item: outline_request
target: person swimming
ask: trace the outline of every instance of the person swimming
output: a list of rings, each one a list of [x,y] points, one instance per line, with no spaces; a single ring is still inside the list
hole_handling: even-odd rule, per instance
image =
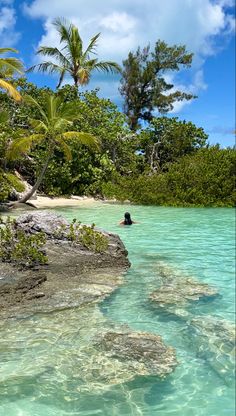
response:
[[[124,215],[124,220],[120,221],[120,225],[131,225],[135,223],[137,223],[131,219],[131,216],[129,212],[126,212]]]

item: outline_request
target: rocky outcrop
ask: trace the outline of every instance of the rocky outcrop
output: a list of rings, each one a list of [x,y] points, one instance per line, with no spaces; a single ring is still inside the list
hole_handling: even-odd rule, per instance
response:
[[[148,376],[153,375],[164,378],[174,370],[177,364],[175,349],[166,346],[160,336],[146,333],[133,331],[126,326],[113,323],[102,314],[96,304],[114,291],[123,281],[122,274],[129,266],[126,249],[118,236],[110,233],[101,232],[108,240],[108,246],[104,252],[98,253],[89,250],[80,243],[72,244],[68,239],[69,223],[61,216],[43,211],[24,214],[16,220],[15,227],[30,234],[42,231],[47,235],[46,250],[48,257],[48,265],[37,267],[37,269],[18,270],[8,263],[3,263],[0,267],[0,307],[2,307],[2,319],[17,316],[17,331],[21,331],[21,327],[25,320],[19,318],[33,315],[38,311],[50,321],[52,349],[48,349],[45,355],[43,347],[37,350],[37,366],[26,362],[19,369],[20,377],[17,393],[24,389],[25,383],[32,382],[36,379],[40,386],[40,393],[45,397],[53,392],[57,394],[58,385],[63,384],[66,400],[71,401],[78,397],[78,392],[87,391],[103,391],[112,385],[125,383],[134,379],[138,376]],[[48,334],[44,319],[38,319],[34,329],[33,339],[30,329],[28,342],[31,348],[48,340]],[[4,382],[8,387],[8,394],[15,396],[15,375],[8,374]],[[8,330],[6,345],[18,351],[21,346],[15,344],[15,326],[11,334]],[[57,382],[49,386],[42,381],[49,370]],[[61,345],[70,345],[69,353],[65,353],[65,348],[56,349],[59,336]],[[67,309],[66,313],[67,321],[63,323],[62,318],[66,315],[63,309]],[[65,371],[71,375],[65,378]]]
[[[46,234],[47,238],[46,250],[49,258],[49,264],[55,266],[58,271],[68,267],[78,267],[78,270],[95,268],[99,267],[104,268],[128,268],[130,265],[127,255],[128,253],[118,235],[106,232],[102,230],[98,230],[103,236],[107,238],[108,246],[104,252],[99,253],[86,249],[82,243],[77,242],[73,245],[68,239],[68,234],[70,230],[70,225],[68,221],[60,215],[51,212],[43,211],[38,211],[21,215],[16,221],[16,227],[28,233],[33,234],[39,232],[43,232]]]
[[[127,255],[128,253],[118,235],[100,231],[107,238],[108,244],[104,252],[95,252],[86,248],[80,243],[72,243],[68,240],[67,235],[70,225],[68,221],[61,216],[51,212],[41,211],[33,211],[22,215],[18,217],[15,224],[16,228],[30,234],[34,234],[41,231],[45,233],[47,238],[45,247],[48,258],[48,265],[29,270],[18,270],[10,264],[1,263],[0,268],[0,307],[13,305],[19,302],[28,303],[31,299],[34,303],[34,309],[37,304],[39,308],[43,307],[56,308],[66,304],[78,305],[91,302],[96,302],[102,299],[117,288],[122,282],[122,274],[130,265]]]

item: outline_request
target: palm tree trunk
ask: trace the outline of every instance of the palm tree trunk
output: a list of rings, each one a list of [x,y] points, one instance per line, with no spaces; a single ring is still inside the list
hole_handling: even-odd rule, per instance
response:
[[[26,203],[33,195],[37,190],[41,184],[44,176],[49,164],[51,156],[51,152],[49,152],[46,159],[38,178],[33,186],[30,191],[25,194],[20,200],[9,203],[8,206],[13,206],[18,203]]]

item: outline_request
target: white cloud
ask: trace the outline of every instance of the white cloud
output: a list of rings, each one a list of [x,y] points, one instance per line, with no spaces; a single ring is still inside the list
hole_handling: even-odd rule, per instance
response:
[[[127,32],[134,29],[136,24],[136,19],[124,12],[120,13],[115,12],[109,15],[108,15],[101,19],[100,24],[103,27],[114,32]]]
[[[228,8],[233,6],[233,0],[165,0],[116,0],[102,1],[88,0],[84,2],[80,0],[50,0],[50,8],[47,0],[33,0],[24,5],[25,13],[34,18],[42,18],[44,22],[44,34],[38,44],[51,45],[58,45],[58,39],[55,29],[52,24],[54,17],[63,16],[77,25],[86,44],[95,33],[102,32],[99,40],[98,55],[101,60],[114,60],[120,63],[126,58],[129,51],[134,50],[139,46],[143,47],[150,43],[152,47],[159,38],[170,44],[185,44],[187,49],[195,54],[191,72],[192,80],[186,88],[188,90],[194,90],[195,94],[206,87],[203,77],[204,61],[210,56],[218,52],[219,48],[219,38],[221,47],[228,35],[233,33],[234,25],[234,19]],[[115,83],[110,82],[110,90],[114,96]],[[176,103],[180,107],[184,103]]]
[[[4,0],[0,1],[0,46],[3,47],[10,47],[14,45],[18,40],[19,38],[19,34],[15,30],[16,16],[14,8],[12,6],[12,1],[10,0]]]

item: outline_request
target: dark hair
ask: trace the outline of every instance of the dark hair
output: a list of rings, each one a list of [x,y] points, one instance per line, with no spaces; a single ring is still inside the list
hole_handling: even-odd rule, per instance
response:
[[[132,223],[131,217],[129,212],[126,212],[124,215],[125,218],[124,223],[126,225],[131,225]]]

